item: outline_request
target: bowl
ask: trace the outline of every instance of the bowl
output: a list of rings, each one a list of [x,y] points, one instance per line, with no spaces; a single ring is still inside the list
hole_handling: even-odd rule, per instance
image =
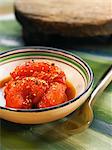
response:
[[[50,62],[54,63],[62,69],[65,73],[68,81],[73,85],[76,90],[76,96],[72,99],[64,103],[54,106],[46,108],[28,109],[17,109],[5,107],[5,101],[3,93],[3,89],[0,90],[0,118],[13,122],[17,123],[26,124],[39,124],[54,121],[63,118],[68,115],[74,111],[86,101],[91,92],[93,83],[93,73],[91,69],[87,63],[79,57],[63,50],[58,49],[54,48],[44,47],[24,47],[20,48],[6,51],[0,53],[0,80],[2,80],[6,77],[13,71],[15,67],[22,63],[26,61],[32,60]]]

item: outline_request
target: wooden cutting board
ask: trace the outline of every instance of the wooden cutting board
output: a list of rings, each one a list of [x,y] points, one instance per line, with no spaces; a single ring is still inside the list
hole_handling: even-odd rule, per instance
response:
[[[45,33],[50,34],[58,34],[64,36],[73,37],[94,36],[104,35],[108,35],[112,34],[112,0],[26,0],[16,0],[15,3],[15,11],[17,18],[21,23],[24,27],[27,26],[26,28],[28,28],[31,30],[38,30]]]

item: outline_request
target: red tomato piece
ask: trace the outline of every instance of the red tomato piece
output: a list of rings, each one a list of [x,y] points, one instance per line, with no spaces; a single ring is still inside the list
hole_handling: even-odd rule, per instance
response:
[[[40,79],[46,80],[46,81],[50,83],[56,81],[54,82],[58,82],[65,83],[66,79],[66,77],[63,71],[61,71],[61,69],[53,64],[51,64],[43,62],[26,62],[26,63],[20,66],[17,66],[13,72],[11,74],[12,78],[15,80],[21,79],[25,77],[32,77],[30,76],[36,77]]]
[[[49,89],[46,93],[46,95],[45,93],[41,100],[38,104],[37,107],[42,108],[54,106],[62,103],[66,101],[67,99],[67,97],[65,93],[66,87],[67,89],[66,85],[65,85],[61,83],[55,82],[56,83],[52,83]]]
[[[4,91],[5,94],[8,93],[12,86],[13,87],[14,87],[16,83],[16,81],[12,80],[11,80],[7,83],[6,84]]]
[[[15,69],[11,74],[12,78],[15,79],[21,79],[25,77],[29,77],[33,75],[32,74],[36,71],[38,72],[43,71],[47,72],[49,69],[50,65],[48,63],[40,62],[35,62],[31,61],[33,62],[27,62],[24,64],[16,67]]]
[[[15,108],[19,108],[23,109],[23,108],[27,109],[32,108],[33,105],[38,103],[41,98],[45,92],[48,88],[49,87],[47,83],[43,80],[40,80],[36,78],[32,77],[27,77],[20,80],[14,81],[10,81],[10,84],[6,86],[5,90],[6,106],[9,107]]]
[[[27,94],[29,91],[29,89],[25,90],[25,88],[23,93],[23,86],[20,85],[21,81],[19,81],[17,82],[12,80],[11,82],[10,80],[10,85],[7,85],[5,89],[5,90],[6,106],[8,107],[15,108],[20,109],[18,108],[23,108],[27,109],[32,107],[32,103],[31,99],[30,99],[26,97],[25,98],[25,93]]]
[[[59,82],[65,84],[66,84],[66,77],[64,72],[63,71],[59,71],[57,72],[53,70],[54,71],[46,72],[42,72],[44,71],[39,72],[35,71],[37,72],[33,72],[35,73],[31,76],[36,77],[38,77],[36,78],[42,79],[48,82],[49,83],[55,82]]]

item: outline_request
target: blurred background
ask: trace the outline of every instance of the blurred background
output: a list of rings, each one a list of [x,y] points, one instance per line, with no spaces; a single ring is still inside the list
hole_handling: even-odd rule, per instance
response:
[[[73,30],[70,25],[69,24],[66,28],[66,18],[65,21],[65,29],[58,24],[52,21],[54,21],[51,17],[51,22],[53,22],[53,25],[42,22],[43,17],[38,19],[38,16],[36,19],[36,14],[41,13],[41,10],[40,12],[36,11],[35,7],[35,0],[26,2],[26,4],[24,0],[23,1],[19,0],[16,1],[12,0],[0,0],[0,49],[4,49],[8,47],[14,47],[26,45],[30,45],[30,46],[34,45],[51,46],[59,48],[61,48],[69,50],[73,50],[75,49],[79,51],[83,51],[88,52],[93,54],[97,52],[98,54],[111,56],[110,55],[112,50],[112,38],[111,34],[103,36],[105,35],[94,36],[94,32],[95,34],[98,32],[94,27],[89,30],[85,27],[80,30],[80,26],[78,29],[79,31],[72,34],[72,30]],[[66,36],[66,30],[69,28],[71,28],[71,36]],[[50,30],[51,28],[51,32],[47,33],[43,31],[46,25],[46,30]],[[60,31],[61,30],[61,31],[64,30],[65,34],[62,35]],[[61,29],[58,32],[58,28],[63,28]],[[85,30],[84,34],[81,30]],[[77,28],[73,27],[75,28],[74,30],[77,31]],[[42,7],[37,5],[38,8]],[[44,3],[42,0],[42,4]],[[108,27],[110,28],[109,24]],[[16,5],[16,7],[13,6]],[[49,5],[48,8],[50,7]],[[15,16],[16,13],[16,18]],[[40,25],[39,23],[40,20]],[[51,33],[54,32],[53,34]]]

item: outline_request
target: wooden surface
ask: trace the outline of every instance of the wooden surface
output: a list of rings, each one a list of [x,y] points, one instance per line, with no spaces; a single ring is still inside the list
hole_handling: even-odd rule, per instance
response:
[[[2,120],[0,120],[0,150],[111,150],[112,148],[112,137],[111,139],[112,133],[112,82],[104,92],[97,100],[94,106],[94,119],[90,128],[83,132],[78,134],[74,134],[74,133],[70,135],[63,131],[59,128],[59,124],[65,119],[66,120],[70,118],[73,114],[59,121],[43,125],[26,125],[28,126],[23,125],[15,124]],[[105,71],[112,63],[112,42],[108,42],[108,39],[99,38],[97,41],[92,43],[88,40],[86,42],[82,42],[82,44],[78,43],[72,43],[72,45],[63,41],[64,44],[62,48],[66,47],[73,53],[78,55],[84,59],[92,68],[94,72],[95,80],[95,85],[99,80],[102,75]],[[0,51],[7,50],[16,47],[24,45],[22,38],[21,26],[17,22],[14,18],[13,14],[6,14],[3,18],[3,12],[0,16]]]
[[[93,36],[104,35],[108,35],[112,34],[112,27],[111,29],[112,23],[112,10],[111,8],[112,0],[92,0],[94,1],[86,0],[57,0],[26,0],[16,0],[15,3],[15,9],[17,18],[25,28],[27,28],[32,31],[33,30],[34,32],[34,26],[36,31],[37,30],[38,30],[43,33],[43,32],[49,34],[57,34],[63,36],[72,37]]]

